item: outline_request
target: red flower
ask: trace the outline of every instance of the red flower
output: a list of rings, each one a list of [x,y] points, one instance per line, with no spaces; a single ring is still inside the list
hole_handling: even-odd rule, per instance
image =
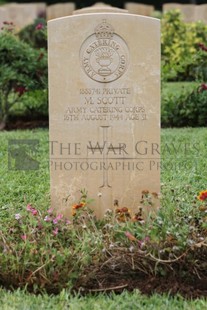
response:
[[[33,215],[37,215],[38,213],[38,211],[29,204],[27,206],[27,211],[31,212]]]
[[[201,92],[207,90],[207,84],[203,83],[202,83],[199,88],[199,92]]]
[[[198,43],[198,46],[201,50],[206,51],[207,51],[207,47],[202,43]]]
[[[15,92],[18,93],[19,96],[21,96],[27,91],[25,87],[23,86],[16,86],[14,89]]]
[[[40,24],[37,24],[35,28],[36,30],[40,30],[44,28],[44,25],[42,23],[38,23]]]
[[[203,191],[201,191],[197,197],[198,199],[202,201],[207,200],[207,190]]]

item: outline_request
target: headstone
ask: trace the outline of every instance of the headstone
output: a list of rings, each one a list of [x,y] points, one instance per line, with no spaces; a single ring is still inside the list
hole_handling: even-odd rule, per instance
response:
[[[29,5],[34,5],[34,6],[36,9],[36,13],[37,17],[41,17],[46,19],[46,7],[47,7],[46,3],[42,2],[43,3],[39,2],[37,3],[32,3]]]
[[[198,6],[191,4],[185,4],[187,5],[176,3],[168,3],[163,5],[163,11],[165,12],[170,10],[179,9],[181,12],[183,17],[183,21],[189,23],[187,22],[192,22],[196,21],[196,16],[195,18],[196,12],[196,7]]]
[[[56,3],[58,4],[50,5],[47,8],[47,20],[49,20],[61,17],[72,15],[74,10],[75,10],[75,3]]]
[[[207,4],[202,4],[204,5],[198,5],[196,6],[195,21],[201,21],[207,24]]]
[[[125,3],[125,8],[129,13],[141,15],[148,16],[152,16],[154,10],[154,6],[150,5],[147,5],[139,3],[138,3],[129,2]]]
[[[162,7],[164,13],[165,12],[170,11],[170,10],[181,9],[181,6],[183,6],[179,3],[164,3]]]
[[[9,17],[6,9],[2,6],[0,8],[0,31],[1,33],[3,26],[4,28],[4,22],[10,22],[9,19]]]
[[[11,3],[9,4],[4,5],[5,10],[6,9],[9,20],[13,22],[17,31],[21,29],[30,24],[32,24],[37,17],[45,17],[46,5],[45,3],[33,3],[23,4]]]
[[[78,202],[80,189],[87,189],[89,198],[95,199],[91,205],[98,217],[102,217],[107,209],[116,209],[117,206],[130,208],[132,213],[138,212],[142,191],[147,189],[151,192],[159,192],[160,188],[159,155],[160,131],[160,21],[152,18],[124,13],[103,13],[95,13],[93,9],[91,13],[76,15],[49,21],[48,26],[49,86],[50,153],[51,173],[51,204],[59,212],[71,214],[71,206]],[[154,210],[155,207],[146,206],[144,211]]]
[[[190,22],[194,22],[195,20],[196,5],[191,4],[187,4],[185,5],[181,5],[181,11],[183,15],[184,19],[184,21],[188,23]]]

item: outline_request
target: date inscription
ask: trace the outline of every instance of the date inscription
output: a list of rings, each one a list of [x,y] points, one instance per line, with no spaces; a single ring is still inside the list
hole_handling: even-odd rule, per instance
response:
[[[132,97],[132,92],[130,88],[82,88],[79,93],[80,97],[79,105],[69,105],[65,111],[64,116],[64,121],[125,121],[147,121],[147,116],[145,108],[142,104],[138,102],[137,105],[131,105]]]

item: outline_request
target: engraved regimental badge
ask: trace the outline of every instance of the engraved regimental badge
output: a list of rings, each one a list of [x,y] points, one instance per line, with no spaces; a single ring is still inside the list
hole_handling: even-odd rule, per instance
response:
[[[87,76],[96,81],[104,83],[111,82],[121,77],[125,72],[128,66],[129,60],[129,53],[128,48],[126,43],[120,36],[115,33],[113,28],[110,24],[103,20],[104,21],[95,28],[95,33],[88,37],[83,43],[80,50],[80,57],[81,65],[83,69]]]

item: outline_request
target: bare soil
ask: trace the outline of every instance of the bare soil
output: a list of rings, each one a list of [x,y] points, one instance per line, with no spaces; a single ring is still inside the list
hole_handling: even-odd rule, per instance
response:
[[[195,298],[203,297],[207,297],[207,276],[205,275],[200,279],[195,276],[190,278],[189,276],[184,278],[176,277],[175,275],[161,276],[156,277],[152,276],[146,275],[140,272],[130,274],[116,272],[112,272],[112,270],[107,268],[102,269],[95,271],[95,276],[85,283],[81,282],[77,283],[76,289],[81,290],[84,294],[89,292],[93,293],[104,292],[108,292],[113,291],[120,294],[124,290],[132,291],[137,288],[142,294],[151,295],[155,293],[161,294],[166,293],[172,295],[179,294],[188,299]],[[93,272],[94,275],[94,269]]]
[[[7,131],[14,130],[23,130],[27,129],[44,128],[48,128],[49,126],[49,122],[47,117],[42,117],[38,119],[31,119],[27,118],[27,119],[22,118],[11,120],[7,123],[5,130],[9,130]]]

